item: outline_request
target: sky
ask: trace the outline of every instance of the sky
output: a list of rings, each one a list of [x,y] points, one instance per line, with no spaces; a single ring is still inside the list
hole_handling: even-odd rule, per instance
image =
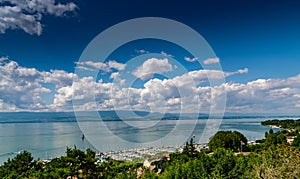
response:
[[[157,112],[220,112],[224,108],[226,112],[245,113],[299,114],[300,102],[300,2],[295,0],[280,1],[276,0],[271,1],[247,0],[243,1],[231,0],[193,0],[183,1],[175,0],[153,1],[91,0],[0,0],[0,111],[5,112],[30,111],[63,111],[82,110],[143,110]],[[85,49],[98,34],[121,22],[141,17],[159,17],[174,20],[186,25],[200,34],[214,51],[215,56],[194,56],[187,50],[173,43],[157,39],[142,39],[130,42],[118,48],[105,59],[90,59],[80,60]],[[139,27],[133,27],[128,30],[137,33],[149,30],[159,30],[164,32],[164,24],[146,29]],[[121,38],[121,34],[113,37],[107,44]],[[218,68],[204,68],[203,64],[209,67],[218,66]],[[193,45],[201,50],[202,46],[198,44]],[[211,85],[210,81],[217,81],[216,85]],[[100,55],[103,49],[99,48]]]

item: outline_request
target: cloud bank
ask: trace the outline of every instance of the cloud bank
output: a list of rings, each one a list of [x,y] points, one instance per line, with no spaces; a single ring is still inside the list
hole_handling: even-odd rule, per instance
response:
[[[96,81],[94,78],[89,76],[80,78],[75,74],[61,70],[41,71],[34,68],[20,66],[17,62],[9,60],[3,56],[0,60],[0,111],[70,111],[74,108],[80,110],[110,110],[114,109],[131,110],[148,110],[162,112],[179,112],[183,106],[190,111],[183,111],[188,112],[198,111],[207,113],[224,91],[227,91],[227,105],[226,110],[229,112],[252,113],[264,113],[268,112],[285,113],[295,113],[299,112],[300,102],[300,74],[292,77],[279,79],[259,79],[245,83],[226,82],[212,87],[207,85],[208,79],[217,80],[234,75],[247,73],[249,69],[244,69],[233,72],[226,72],[215,70],[197,70],[188,72],[170,79],[163,79],[153,78],[153,74],[165,72],[173,70],[172,65],[167,59],[149,59],[139,66],[133,74],[138,78],[143,78],[151,73],[151,79],[144,83],[142,88],[126,87],[119,86],[120,83],[124,84],[125,82],[119,72],[113,71],[109,72],[111,68],[122,70],[126,67],[125,65],[114,61],[103,64],[85,63],[80,65],[88,65],[99,69],[103,69],[110,73],[110,78],[114,80],[113,82],[100,80]],[[51,100],[44,97],[49,95],[53,96]],[[72,102],[76,102],[74,107]]]

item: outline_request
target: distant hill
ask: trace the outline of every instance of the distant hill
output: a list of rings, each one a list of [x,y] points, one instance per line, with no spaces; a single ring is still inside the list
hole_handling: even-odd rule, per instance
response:
[[[32,123],[51,122],[75,122],[76,120],[75,116],[73,112],[3,112],[1,113],[0,114],[0,123]]]
[[[120,110],[116,111],[110,110],[112,111],[97,111],[102,120],[107,121],[132,120],[155,120],[159,119],[166,120],[192,119],[208,119],[209,117],[213,118],[217,118],[221,117],[224,119],[231,119],[254,118],[295,118],[300,117],[300,115],[289,115],[267,114],[253,114],[231,113],[225,113],[223,117],[222,115],[210,116],[209,114],[201,113],[200,114],[194,113],[168,113],[164,114],[156,112],[152,113],[147,111],[132,111]],[[45,122],[76,122],[76,117],[81,116],[86,117],[85,121],[92,121],[99,120],[97,116],[95,118],[95,112],[76,112],[76,116],[73,112],[2,112],[0,115],[0,123],[22,123]]]

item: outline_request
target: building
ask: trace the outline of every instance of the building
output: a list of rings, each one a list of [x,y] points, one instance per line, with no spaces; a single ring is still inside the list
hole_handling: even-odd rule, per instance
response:
[[[292,144],[296,136],[287,136],[287,142],[290,144]]]

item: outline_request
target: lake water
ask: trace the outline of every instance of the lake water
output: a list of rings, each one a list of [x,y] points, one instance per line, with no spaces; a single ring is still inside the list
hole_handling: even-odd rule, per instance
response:
[[[120,150],[124,149],[148,146],[154,144],[153,141],[156,141],[155,145],[177,145],[185,143],[184,139],[186,139],[188,134],[195,135],[196,141],[198,141],[206,124],[206,120],[197,120],[195,126],[195,120],[180,120],[181,127],[175,130],[179,120],[167,120],[161,121],[152,127],[142,128],[132,128],[120,121],[107,121],[101,126],[99,121],[88,120],[84,123],[79,124],[81,128],[89,129],[88,131],[82,132],[79,127],[73,115],[69,113],[44,113],[18,113],[14,114],[2,114],[0,117],[0,165],[9,158],[13,158],[19,151],[26,150],[32,153],[35,158],[46,159],[57,157],[64,155],[67,147],[76,147],[80,149],[92,148],[99,151]],[[222,130],[234,130],[242,132],[249,140],[262,139],[265,133],[270,128],[260,125],[261,121],[267,120],[267,118],[248,118],[246,119],[223,119],[219,129]],[[152,125],[153,121],[139,121],[137,120],[132,123],[148,126]],[[82,140],[83,133],[85,134],[85,139]],[[167,135],[171,135],[167,138],[162,138]],[[194,129],[194,133],[189,133]]]

